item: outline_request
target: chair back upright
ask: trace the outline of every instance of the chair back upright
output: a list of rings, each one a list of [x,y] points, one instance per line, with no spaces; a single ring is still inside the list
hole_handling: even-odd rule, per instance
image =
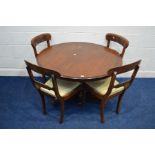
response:
[[[36,46],[41,43],[45,41],[47,42],[47,47],[50,47],[50,42],[51,38],[52,38],[50,33],[45,33],[41,34],[33,38],[32,37],[31,44],[32,45],[34,52],[36,58],[37,56],[38,55]]]
[[[110,43],[111,41],[116,42],[123,46],[122,52],[120,54],[121,57],[123,57],[126,49],[128,47],[129,43],[129,41],[125,38],[117,34],[111,33],[107,33],[109,34],[106,34],[107,45],[108,49],[110,47]]]

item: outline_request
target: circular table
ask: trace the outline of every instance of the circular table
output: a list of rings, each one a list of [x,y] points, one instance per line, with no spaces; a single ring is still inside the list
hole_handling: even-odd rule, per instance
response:
[[[107,71],[112,68],[117,67],[122,65],[122,58],[117,51],[108,48],[101,45],[96,44],[92,43],[76,42],[70,42],[68,43],[63,43],[54,45],[45,49],[38,54],[37,58],[37,62],[39,66],[59,72],[64,78],[75,79],[79,80],[94,79],[107,76]]]

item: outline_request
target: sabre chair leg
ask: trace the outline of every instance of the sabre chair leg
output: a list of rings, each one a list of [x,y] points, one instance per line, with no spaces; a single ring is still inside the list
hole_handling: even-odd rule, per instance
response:
[[[100,106],[100,119],[101,123],[104,123],[104,109],[106,101],[105,99],[105,101],[101,101]]]
[[[62,99],[60,102],[60,119],[59,123],[63,123],[64,119],[64,101]]]
[[[119,95],[118,100],[116,111],[117,115],[120,111],[122,103],[122,99],[124,95],[124,91],[123,93]]]
[[[42,104],[42,110],[43,114],[46,114],[46,109],[45,98],[43,94],[39,92],[41,98]]]

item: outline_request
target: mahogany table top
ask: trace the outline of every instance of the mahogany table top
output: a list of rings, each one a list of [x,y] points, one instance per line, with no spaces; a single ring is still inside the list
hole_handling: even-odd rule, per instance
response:
[[[62,75],[62,77],[73,79],[93,79],[107,76],[107,71],[112,68],[117,67],[122,65],[122,59],[117,51],[111,49],[98,44],[81,42],[71,42],[67,43],[64,43],[53,45],[41,51],[37,57],[37,63],[42,67],[57,71]]]

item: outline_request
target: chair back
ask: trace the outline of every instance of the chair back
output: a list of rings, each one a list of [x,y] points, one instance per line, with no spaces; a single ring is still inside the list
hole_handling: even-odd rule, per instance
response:
[[[139,68],[141,61],[140,59],[139,61],[137,61],[133,63],[129,64],[119,67],[114,68],[109,70],[108,73],[108,74],[111,78],[111,79],[107,93],[109,95],[111,92],[113,88],[118,88],[123,86],[125,91],[127,89],[128,89],[134,80],[139,69]],[[132,73],[129,79],[122,82],[116,85],[115,86],[115,81],[117,77],[117,75],[129,72],[130,71],[132,71]]]
[[[113,41],[118,43],[122,45],[123,47],[122,51],[120,55],[122,58],[124,55],[125,51],[129,44],[129,41],[125,38],[119,35],[111,33],[107,33],[109,34],[106,34],[107,45],[108,49],[110,45],[110,41]]]
[[[42,34],[41,34],[33,38],[32,37],[31,44],[32,46],[34,51],[35,57],[38,55],[36,47],[39,43],[46,41],[47,43],[47,47],[50,47],[51,34],[49,33],[44,33]]]
[[[59,94],[57,82],[57,78],[60,78],[61,74],[60,76],[60,73],[56,72],[56,71],[43,68],[31,63],[27,61],[25,61],[26,64],[26,68],[28,72],[30,78],[32,82],[32,83],[36,89],[40,91],[40,89],[41,87],[49,90],[53,90],[55,93],[57,98],[60,98],[60,94]],[[50,78],[51,78],[53,85],[53,87],[50,87],[46,85],[38,80],[35,79],[33,72],[47,76]]]

